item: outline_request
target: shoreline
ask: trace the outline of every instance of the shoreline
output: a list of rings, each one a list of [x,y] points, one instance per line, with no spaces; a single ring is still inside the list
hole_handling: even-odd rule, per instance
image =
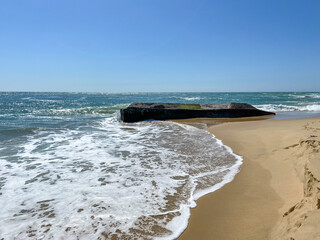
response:
[[[319,192],[320,184],[318,178],[314,177],[320,170],[319,161],[309,159],[319,159],[320,137],[320,117],[312,118],[283,120],[236,122],[227,122],[217,125],[212,124],[207,130],[212,133],[226,145],[232,148],[234,153],[243,157],[243,162],[238,173],[231,182],[214,192],[206,195],[198,199],[196,208],[191,209],[191,215],[187,228],[178,239],[288,239],[298,237],[302,239],[311,239],[320,238],[320,230],[316,230],[320,223],[320,215],[317,211],[320,207]],[[313,182],[312,186],[307,186],[309,181]]]

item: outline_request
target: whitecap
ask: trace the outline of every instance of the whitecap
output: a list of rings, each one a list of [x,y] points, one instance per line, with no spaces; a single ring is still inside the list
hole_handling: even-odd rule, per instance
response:
[[[318,93],[314,93],[306,95],[308,97],[313,98],[320,99],[320,94]]]
[[[315,104],[300,106],[291,105],[279,104],[264,104],[262,105],[253,105],[257,108],[261,110],[268,111],[276,112],[287,111],[311,111],[316,112],[320,111],[320,104]]]
[[[202,99],[203,98],[197,97],[182,97],[181,99],[188,101],[194,101]]]

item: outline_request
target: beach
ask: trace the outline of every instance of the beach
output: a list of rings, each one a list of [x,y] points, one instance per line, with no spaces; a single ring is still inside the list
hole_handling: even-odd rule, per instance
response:
[[[284,119],[319,115],[319,93],[141,93],[134,94],[78,93],[43,93],[5,92],[0,94],[0,140],[0,206],[0,239],[72,239],[76,238],[97,239],[152,239],[156,238],[175,239],[181,235],[183,239],[286,239],[300,232],[304,237],[306,231],[316,234],[311,225],[319,226],[310,214],[318,203],[313,188],[315,180],[307,176],[310,181],[311,191],[304,192],[304,168],[318,143],[318,118],[295,120]],[[145,121],[134,123],[120,122],[117,113],[132,102],[152,102],[155,98],[159,102],[194,102],[198,104],[209,104],[218,100],[222,102],[250,102],[257,108],[267,111],[280,111],[274,116],[227,119],[199,119],[172,121]],[[317,237],[306,234],[309,239],[317,239]],[[305,113],[303,109],[316,109]],[[304,194],[312,196],[304,200]],[[313,165],[318,163],[312,159]]]
[[[320,1],[154,1],[59,1],[1,1],[0,14],[1,31],[0,80],[0,240],[50,240],[54,239],[73,240],[253,240],[267,239],[278,240],[320,240],[320,15]]]
[[[189,239],[239,239],[316,239],[320,239],[320,161],[320,117],[304,119],[248,121],[242,122],[228,122],[217,125],[209,125],[208,131],[212,133],[225,144],[231,147],[235,153],[243,157],[243,163],[239,173],[235,176],[234,180],[215,192],[207,195],[197,200],[197,207],[192,209],[188,227],[178,239],[184,240]]]

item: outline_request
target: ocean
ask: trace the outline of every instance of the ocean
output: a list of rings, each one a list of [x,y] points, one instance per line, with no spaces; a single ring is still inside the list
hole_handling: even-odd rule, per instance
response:
[[[137,123],[123,123],[119,121],[119,110],[134,102],[168,102],[193,103],[245,102],[263,110],[298,113],[302,111],[320,113],[320,93],[287,92],[283,93],[105,93],[88,93],[0,92],[0,239],[173,239],[180,235],[187,226],[191,208],[196,206],[195,200],[206,194],[222,187],[233,179],[242,162],[242,158],[233,153],[231,149],[205,130],[205,126],[197,127],[169,121],[148,121]]]

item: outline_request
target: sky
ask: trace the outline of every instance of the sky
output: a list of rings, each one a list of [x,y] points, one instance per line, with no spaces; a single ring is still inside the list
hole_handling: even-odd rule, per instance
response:
[[[320,91],[320,0],[314,0],[142,0],[0,0],[0,91],[62,91],[85,92],[173,92],[265,91]]]

